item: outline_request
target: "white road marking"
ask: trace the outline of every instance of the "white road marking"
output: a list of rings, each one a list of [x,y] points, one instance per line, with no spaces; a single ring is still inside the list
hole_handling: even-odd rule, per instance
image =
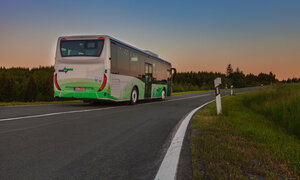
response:
[[[51,116],[63,114],[80,113],[84,112],[99,111],[108,109],[117,108],[115,107],[109,107],[107,108],[100,108],[92,109],[80,110],[70,111],[60,112],[50,113],[34,115],[25,116],[17,117],[8,118],[0,119],[0,122],[7,121],[23,119],[35,118],[40,117]],[[210,94],[201,94],[203,95],[194,96],[183,98],[172,99],[164,101],[160,101],[162,102],[166,102],[182,100],[194,98],[206,96],[212,95]],[[152,102],[155,103],[160,103],[158,102]],[[150,104],[152,103],[148,103],[146,104]],[[145,104],[141,104],[139,105],[143,105]]]
[[[98,111],[110,109],[117,108],[115,107],[109,107],[107,108],[101,108],[91,109],[79,110],[71,111],[59,112],[43,114],[35,115],[25,116],[9,118],[0,119],[0,122],[5,121],[17,120],[22,119],[35,118],[40,117],[51,116],[63,114],[80,113],[85,112]]]
[[[176,174],[181,150],[186,130],[191,119],[196,112],[208,104],[215,101],[215,99],[213,100],[208,102],[198,107],[190,112],[185,118],[182,122],[175,135],[172,140],[170,147],[169,147],[160,167],[156,175],[155,180],[172,180],[176,179]]]

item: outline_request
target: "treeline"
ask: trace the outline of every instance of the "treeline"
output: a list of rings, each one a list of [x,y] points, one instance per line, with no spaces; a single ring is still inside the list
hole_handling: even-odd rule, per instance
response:
[[[226,73],[210,72],[203,72],[205,71],[197,72],[185,72],[177,73],[175,76],[174,74],[173,89],[174,92],[183,91],[188,91],[203,90],[214,89],[214,79],[221,76],[222,82],[221,88],[230,88],[231,84],[236,88],[242,88],[247,87],[260,86],[261,84],[266,85],[277,82],[276,75],[271,72],[269,74],[263,73],[256,75],[250,73],[245,75],[242,71],[238,68],[234,71],[230,63],[226,69]]]
[[[0,68],[0,101],[4,102],[11,101],[54,101],[53,92],[53,75],[54,69],[52,65],[51,67],[42,67],[30,69],[28,68]],[[173,92],[183,91],[204,90],[214,89],[213,80],[220,76],[222,80],[222,84],[221,88],[229,88],[232,84],[235,88],[239,88],[264,85],[278,82],[275,75],[271,72],[267,74],[265,73],[261,73],[257,75],[251,74],[246,75],[238,68],[234,71],[231,65],[228,65],[226,69],[226,73],[206,72],[185,72],[177,73],[173,78]],[[300,82],[300,79],[294,78],[283,82],[287,83]]]
[[[53,92],[53,74],[54,70],[53,66],[49,67],[42,67],[30,69],[28,68],[11,68],[7,69],[0,66],[0,101],[4,102],[15,101],[29,102],[32,101],[54,101]]]
[[[289,78],[286,80],[282,80],[283,83],[300,83],[300,78]]]

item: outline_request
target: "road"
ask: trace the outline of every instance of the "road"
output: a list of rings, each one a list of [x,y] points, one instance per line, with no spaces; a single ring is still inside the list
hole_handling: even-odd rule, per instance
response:
[[[177,127],[181,119],[193,109],[205,103],[214,99],[214,92],[205,92],[201,93],[170,97],[165,101],[156,101],[144,102],[133,106],[121,104],[92,105],[81,103],[4,107],[0,107],[0,179],[153,179],[156,174]],[[247,91],[248,89],[236,90],[239,91]],[[230,93],[224,91],[222,95]]]

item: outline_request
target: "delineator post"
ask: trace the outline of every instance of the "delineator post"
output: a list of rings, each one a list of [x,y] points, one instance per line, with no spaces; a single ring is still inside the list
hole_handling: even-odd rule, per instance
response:
[[[214,80],[215,90],[216,99],[217,115],[223,114],[222,113],[221,98],[220,88],[221,82],[221,78],[219,77]]]

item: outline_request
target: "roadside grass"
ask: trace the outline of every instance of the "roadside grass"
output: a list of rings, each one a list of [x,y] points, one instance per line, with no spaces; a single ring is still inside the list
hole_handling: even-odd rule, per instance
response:
[[[193,175],[194,179],[247,179],[251,178],[286,179],[300,179],[300,136],[296,133],[300,131],[299,120],[299,107],[300,101],[298,100],[300,92],[300,86],[281,86],[266,88],[260,91],[248,92],[222,98],[223,115],[219,116],[215,115],[216,110],[215,103],[210,104],[204,109],[196,113],[191,123],[191,133],[190,140],[192,156]],[[296,105],[295,109],[291,107]]]
[[[269,88],[264,91],[262,91],[255,93],[249,93],[244,99],[244,105],[253,111],[262,115],[271,120],[279,126],[285,128],[287,132],[288,132],[297,136],[300,138],[300,84],[295,84],[293,85],[279,85],[274,88]]]
[[[207,92],[216,91],[214,90],[208,89],[206,90],[202,90],[190,91],[186,91],[172,92],[171,96],[183,95],[187,94],[198,93],[203,92]],[[228,89],[220,89],[223,91],[230,91],[230,88],[226,88]],[[250,87],[246,87],[242,88],[237,88],[239,89],[243,89],[252,88]],[[264,86],[267,87],[269,86]]]
[[[190,91],[176,92],[172,92],[171,96],[172,95],[173,96],[182,95],[195,93],[206,92],[215,91],[213,90],[201,90],[197,91]]]
[[[33,102],[0,102],[0,106],[10,106],[25,105],[33,105],[48,104],[57,104],[66,103],[70,103],[83,102],[80,100],[72,100],[68,101],[49,101]]]

